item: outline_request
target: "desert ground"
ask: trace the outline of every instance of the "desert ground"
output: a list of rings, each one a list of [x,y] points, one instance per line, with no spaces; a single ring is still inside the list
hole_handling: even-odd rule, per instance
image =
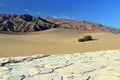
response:
[[[120,80],[120,67],[119,69],[120,63],[120,57],[119,59],[120,53],[120,34],[109,33],[105,32],[88,32],[76,30],[62,29],[51,29],[45,31],[35,32],[16,34],[0,34],[0,80],[52,80]],[[78,42],[78,39],[81,38],[86,35],[91,35],[95,40],[90,41],[86,42]]]
[[[0,34],[0,57],[4,57],[21,56],[25,56],[37,54],[68,54],[84,52],[91,52],[105,50],[116,50],[120,49],[120,34],[109,33],[105,32],[86,32],[77,30],[61,29],[50,29],[48,30],[36,32],[25,33],[17,34]],[[96,40],[85,42],[78,42],[78,39],[86,35],[90,35]]]
[[[107,51],[101,51],[84,53],[66,54],[56,54],[52,55],[46,54],[40,54],[29,56],[16,57],[6,58],[0,58],[0,80],[120,80],[120,50],[109,50]]]

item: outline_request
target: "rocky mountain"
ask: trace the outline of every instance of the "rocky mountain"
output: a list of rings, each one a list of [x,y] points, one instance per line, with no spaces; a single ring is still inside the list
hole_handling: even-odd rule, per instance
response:
[[[11,14],[0,14],[0,32],[6,32],[10,33],[17,32],[28,32],[39,31],[49,29],[53,27],[53,28],[57,27],[57,25],[53,23],[47,21],[39,17],[34,17],[30,15],[26,14],[21,15]]]
[[[73,29],[79,30],[92,31],[101,31],[114,32],[118,32],[118,30],[113,28],[107,27],[100,24],[92,23],[84,21],[79,21],[64,19],[52,18],[48,17],[44,19],[43,19],[39,17],[34,17],[30,15],[26,14],[19,15],[13,14],[0,14],[0,32],[9,33],[24,32],[31,32],[45,30],[52,28],[58,28]]]
[[[59,28],[72,29],[80,30],[91,31],[99,31],[112,32],[116,32],[114,33],[119,32],[119,30],[114,28],[105,26],[100,24],[88,22],[86,21],[79,21],[66,19],[55,18],[47,17],[45,18],[46,20],[59,25]]]

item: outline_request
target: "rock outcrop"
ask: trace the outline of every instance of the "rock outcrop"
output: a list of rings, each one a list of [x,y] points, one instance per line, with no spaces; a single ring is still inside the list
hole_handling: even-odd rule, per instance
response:
[[[120,78],[120,50],[115,50],[111,51],[103,51],[93,52],[83,53],[69,54],[51,55],[43,54],[31,56],[22,57],[0,58],[0,80],[119,80]]]
[[[17,32],[30,32],[37,31],[46,30],[52,28],[57,27],[57,25],[53,23],[47,21],[39,17],[34,17],[30,15],[26,14],[21,15],[11,14],[0,14],[0,32],[6,32],[10,33]]]

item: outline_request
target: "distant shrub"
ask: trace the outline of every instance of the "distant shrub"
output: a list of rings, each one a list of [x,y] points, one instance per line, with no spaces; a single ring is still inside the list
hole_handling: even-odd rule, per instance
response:
[[[84,39],[79,39],[78,41],[80,42],[84,42]]]
[[[79,42],[83,42],[92,40],[92,36],[88,35],[86,36],[85,36],[82,38],[78,39]]]
[[[92,36],[88,35],[82,38],[86,41],[92,40]]]

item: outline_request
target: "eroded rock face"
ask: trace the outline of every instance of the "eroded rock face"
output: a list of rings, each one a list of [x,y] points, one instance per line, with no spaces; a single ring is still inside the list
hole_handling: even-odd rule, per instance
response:
[[[120,50],[114,50],[112,51],[103,51],[95,52],[83,53],[69,54],[51,55],[42,54],[38,55],[21,57],[5,58],[0,58],[0,80],[119,80],[120,78]]]
[[[37,31],[46,30],[52,28],[57,27],[57,25],[53,23],[47,21],[39,17],[34,17],[30,15],[26,14],[21,15],[11,14],[0,14],[0,31],[2,32],[6,32],[10,33],[11,31],[11,33],[18,32],[30,32]]]

